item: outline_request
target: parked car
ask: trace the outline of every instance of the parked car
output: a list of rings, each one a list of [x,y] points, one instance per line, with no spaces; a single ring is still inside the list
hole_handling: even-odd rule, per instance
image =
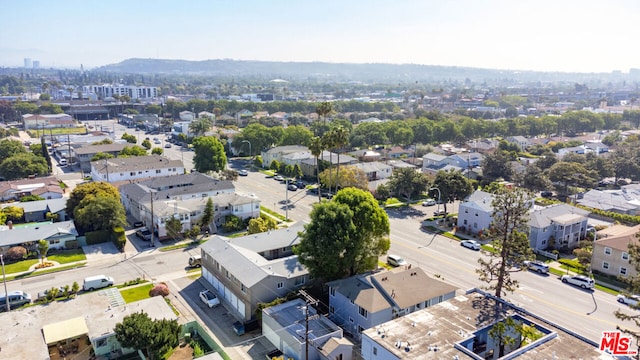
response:
[[[562,275],[561,279],[563,283],[566,283],[583,288],[584,289],[593,289],[595,284],[594,280],[583,275]]]
[[[92,291],[94,290],[114,285],[114,279],[108,276],[104,275],[96,275],[98,276],[93,276],[85,278],[83,284],[82,289],[85,291]]]
[[[136,228],[142,227],[144,225],[142,221],[137,221],[133,223],[133,226]]]
[[[201,267],[201,255],[194,255],[189,258],[188,263],[190,267]]]
[[[240,172],[239,170],[238,175],[243,176],[248,176],[248,171],[244,169],[240,170]]]
[[[51,291],[51,288],[50,288],[40,292],[38,292],[36,300],[39,301],[47,299],[48,295]],[[57,287],[57,295],[55,296],[60,297],[64,292],[64,288],[62,287]]]
[[[546,198],[550,198],[554,195],[553,194],[551,191],[542,191],[541,193],[541,197]]]
[[[279,181],[284,181],[285,179],[284,177],[280,175],[276,175],[274,178],[274,180]]]
[[[437,204],[435,199],[427,199],[426,200],[422,202],[422,206],[432,206]]]
[[[444,210],[440,210],[438,211],[434,211],[433,213],[435,217],[442,216],[446,216],[447,214],[448,213]]]
[[[199,293],[199,296],[202,302],[204,303],[210,308],[220,305],[220,301],[219,300],[215,294],[209,290],[204,290]]]
[[[529,270],[537,272],[540,274],[548,274],[549,272],[549,266],[546,264],[540,261],[524,261],[523,265],[529,269]]]
[[[407,265],[407,262],[401,257],[397,255],[388,255],[387,258],[387,264],[396,267]]]
[[[298,180],[294,182],[295,185],[300,189],[306,188],[305,187],[306,185],[305,184],[302,180]]]
[[[169,143],[167,143],[163,146],[166,148],[170,148],[173,146]]]
[[[287,187],[288,190],[291,191],[297,191],[298,189],[298,187],[294,184],[289,184]]]
[[[142,227],[136,231],[136,236],[145,241],[151,241],[152,235],[151,231],[147,228],[146,227]]]
[[[631,295],[629,296],[621,294],[617,294],[617,301],[620,303],[632,306],[637,306],[640,302],[640,296],[638,295]]]
[[[475,240],[463,240],[460,242],[461,246],[474,250],[480,250],[480,243]]]

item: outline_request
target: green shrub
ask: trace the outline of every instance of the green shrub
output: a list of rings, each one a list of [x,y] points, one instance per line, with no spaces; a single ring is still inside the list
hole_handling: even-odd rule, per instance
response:
[[[111,235],[111,239],[114,244],[118,250],[123,251],[126,243],[126,239],[125,232],[124,228],[120,227],[115,227]]]
[[[65,242],[65,249],[70,250],[79,248],[79,242],[76,240],[69,240]]]
[[[87,245],[93,245],[103,243],[109,241],[111,237],[111,235],[110,231],[106,230],[97,230],[99,231],[86,232],[85,235]]]

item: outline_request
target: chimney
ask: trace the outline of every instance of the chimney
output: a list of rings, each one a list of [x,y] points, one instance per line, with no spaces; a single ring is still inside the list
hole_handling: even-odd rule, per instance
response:
[[[6,222],[6,226],[7,225],[9,230],[12,230],[13,229],[13,225],[11,220],[10,220]]]

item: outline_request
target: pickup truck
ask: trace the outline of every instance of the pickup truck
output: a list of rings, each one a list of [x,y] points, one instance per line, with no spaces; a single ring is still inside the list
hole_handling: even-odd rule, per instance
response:
[[[142,227],[136,231],[136,235],[141,239],[145,241],[151,241],[152,237],[152,233],[151,232],[148,228],[144,227]]]

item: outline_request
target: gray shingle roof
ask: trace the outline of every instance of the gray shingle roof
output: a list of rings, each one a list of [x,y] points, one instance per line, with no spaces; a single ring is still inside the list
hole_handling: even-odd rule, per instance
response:
[[[183,168],[183,163],[179,160],[169,160],[168,158],[158,155],[152,154],[152,155],[121,158],[123,157],[107,159],[108,169],[109,173],[122,172],[139,171],[152,170],[165,168]],[[90,162],[93,169],[94,167],[98,173],[106,173],[107,170],[104,165],[104,160]]]
[[[67,198],[59,198],[57,199],[50,199],[37,201],[23,202],[16,202],[12,203],[2,204],[2,208],[9,206],[14,206],[18,207],[23,208],[25,213],[30,213],[40,211],[45,211],[47,210],[53,213],[58,212],[66,208]]]
[[[36,241],[49,238],[56,235],[63,234],[78,235],[73,221],[63,221],[65,222],[47,223],[40,223],[31,225],[19,226],[18,227],[14,226],[13,229],[9,229],[8,226],[0,226],[0,246],[9,246],[26,242]]]

